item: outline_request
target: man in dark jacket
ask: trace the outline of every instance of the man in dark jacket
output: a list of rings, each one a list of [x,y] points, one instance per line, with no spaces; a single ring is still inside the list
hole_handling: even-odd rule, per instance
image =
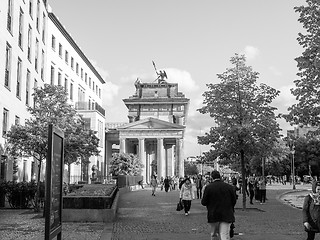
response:
[[[235,221],[234,211],[234,207],[236,203],[236,195],[234,187],[222,181],[220,175],[218,171],[214,170],[211,174],[213,182],[205,187],[203,197],[201,201],[201,204],[207,207],[207,218],[211,228],[211,235],[212,239],[230,240],[230,228],[231,224]]]

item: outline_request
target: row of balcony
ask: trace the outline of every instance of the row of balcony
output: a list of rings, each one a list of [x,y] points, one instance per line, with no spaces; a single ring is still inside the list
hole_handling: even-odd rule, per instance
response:
[[[76,110],[93,110],[97,111],[103,115],[104,117],[105,115],[105,109],[98,104],[99,103],[93,102],[76,102],[75,107]]]

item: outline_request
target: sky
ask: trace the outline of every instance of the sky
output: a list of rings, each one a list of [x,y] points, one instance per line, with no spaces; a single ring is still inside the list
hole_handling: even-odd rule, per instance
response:
[[[164,69],[168,76],[168,83],[179,83],[179,91],[183,92],[190,102],[187,120],[184,144],[184,157],[197,156],[210,148],[206,146],[202,146],[197,143],[197,136],[202,135],[214,125],[214,121],[209,116],[201,114],[196,110],[202,107],[203,98],[202,94],[209,89],[205,85],[220,83],[216,75],[224,72],[231,67],[230,58],[237,53],[245,55],[249,66],[255,71],[260,73],[257,84],[264,83],[280,91],[280,95],[271,105],[278,108],[278,113],[287,113],[287,108],[295,102],[295,98],[291,95],[290,90],[294,85],[298,70],[295,58],[301,55],[303,50],[297,41],[298,32],[304,32],[302,24],[298,22],[299,14],[294,11],[295,6],[306,5],[305,0],[222,0],[218,1],[210,0],[197,1],[193,0],[93,0],[48,0],[51,9],[85,54],[91,61],[106,82],[103,93],[103,106],[106,110],[106,122],[128,122],[128,110],[122,101],[135,93],[134,81],[139,77],[142,82],[152,82],[157,77],[151,61],[156,62],[157,70]],[[283,134],[294,127],[282,120],[278,120]]]

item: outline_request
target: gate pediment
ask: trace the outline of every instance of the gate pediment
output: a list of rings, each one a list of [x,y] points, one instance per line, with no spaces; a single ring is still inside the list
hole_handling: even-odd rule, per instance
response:
[[[143,119],[138,121],[126,124],[120,127],[118,127],[118,130],[143,130],[156,130],[167,129],[178,130],[182,130],[186,127],[184,126],[172,123],[158,119],[154,118],[146,118],[148,119]]]

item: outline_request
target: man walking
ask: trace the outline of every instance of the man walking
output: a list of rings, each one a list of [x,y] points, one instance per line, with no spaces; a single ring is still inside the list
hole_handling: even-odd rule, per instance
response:
[[[203,197],[201,201],[202,205],[207,207],[207,216],[208,222],[210,226],[211,238],[213,240],[230,240],[230,228],[231,224],[235,221],[234,211],[234,207],[236,203],[236,193],[234,187],[222,181],[220,175],[219,171],[213,170],[211,175],[213,182],[205,187]]]

